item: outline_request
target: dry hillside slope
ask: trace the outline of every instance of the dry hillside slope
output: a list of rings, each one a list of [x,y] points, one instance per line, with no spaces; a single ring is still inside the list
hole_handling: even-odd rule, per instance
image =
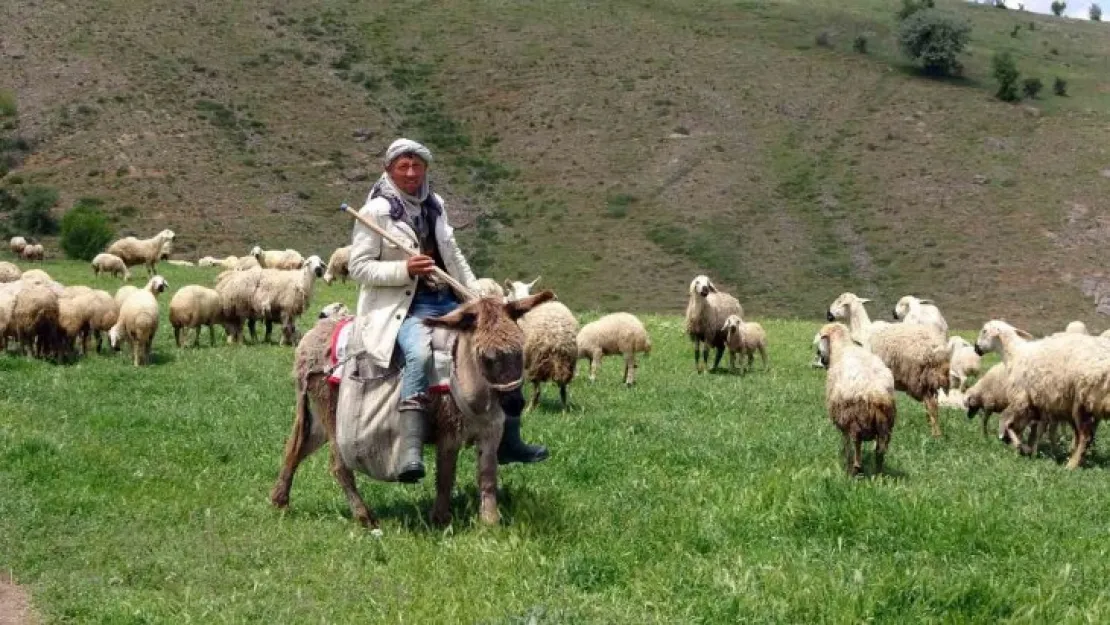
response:
[[[405,5],[293,0],[276,9],[263,2],[150,2],[141,10],[118,0],[82,6],[10,0],[0,5],[0,85],[18,100],[17,133],[34,140],[34,151],[4,182],[55,186],[62,194],[59,213],[83,195],[104,198],[120,230],[148,236],[166,225],[179,233],[176,255],[245,254],[254,243],[326,255],[349,236],[349,221],[335,206],[364,199],[383,146],[400,133],[425,141],[437,150],[436,182],[455,207],[462,237],[482,273],[497,278],[542,276],[576,308],[681,311],[689,278],[704,271],[738,296],[753,316],[820,317],[825,306],[843,289],[873,298],[872,315],[885,318],[900,294],[935,297],[956,327],[973,327],[993,315],[1045,332],[1078,317],[1099,331],[1109,323],[1094,312],[1105,275],[1110,124],[1110,26],[944,1],[939,5],[974,24],[964,78],[940,81],[919,77],[897,52],[893,2],[681,1],[518,3],[443,0]],[[1037,100],[1014,106],[993,100],[990,56],[1011,49],[1023,74],[1040,76],[1047,86]],[[1054,76],[1068,79],[1069,97],[1052,94]],[[853,52],[853,38],[867,35],[868,53]]]

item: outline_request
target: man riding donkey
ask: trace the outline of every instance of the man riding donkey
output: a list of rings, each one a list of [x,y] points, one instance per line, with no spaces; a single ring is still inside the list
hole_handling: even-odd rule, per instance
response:
[[[404,359],[399,407],[401,452],[397,466],[397,481],[411,483],[424,478],[423,448],[427,424],[426,415],[429,372],[433,365],[432,332],[421,320],[445,315],[458,307],[463,296],[434,278],[435,266],[447,272],[452,278],[469,287],[476,279],[454,237],[446,215],[444,202],[427,181],[427,170],[433,159],[430,150],[418,142],[402,138],[393,142],[385,153],[383,174],[373,186],[359,213],[410,247],[408,251],[399,249],[356,220],[349,260],[349,275],[360,284],[356,314],[364,320],[362,339],[371,360],[379,367],[388,367],[396,348]],[[525,444],[520,437],[521,415],[525,402],[519,388],[501,401],[506,420],[498,452],[498,464],[539,462],[549,457],[547,447]]]

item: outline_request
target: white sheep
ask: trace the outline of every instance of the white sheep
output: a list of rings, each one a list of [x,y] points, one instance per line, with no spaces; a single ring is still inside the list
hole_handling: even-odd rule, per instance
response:
[[[920,299],[913,296],[904,296],[897,303],[893,311],[894,318],[908,324],[924,325],[936,329],[942,336],[947,337],[948,325],[943,316],[932,300],[926,299]]]
[[[130,272],[127,266],[121,258],[113,254],[105,253],[100,253],[92,260],[91,265],[95,276],[105,273],[121,278],[125,281],[130,280],[131,276]]]
[[[234,266],[230,268],[240,271],[247,271],[253,269],[261,269],[262,266],[257,259],[252,256],[248,256],[244,257],[240,257],[234,260]],[[228,257],[233,259],[236,257]]]
[[[170,286],[161,275],[154,275],[145,287],[127,296],[120,308],[118,323],[123,334],[132,345],[134,367],[151,363],[152,344],[159,325],[159,310],[157,296]]]
[[[24,248],[29,244],[25,237],[19,236],[11,237],[10,244],[10,251],[17,256],[21,256]]]
[[[112,295],[102,290],[94,290],[86,297],[91,311],[89,318],[88,331],[95,339],[97,352],[101,352],[103,333],[108,333],[118,320],[120,306],[115,300]]]
[[[223,323],[223,319],[220,295],[216,290],[198,285],[188,285],[178,290],[171,299],[169,307],[169,322],[173,328],[175,342],[178,347],[182,347],[182,331],[192,329],[196,330],[194,346],[199,347],[203,326],[208,326],[210,337],[210,345],[216,345],[215,326]]]
[[[334,318],[350,316],[350,312],[347,306],[341,302],[332,302],[322,307],[318,314],[318,319]]]
[[[591,360],[589,378],[592,383],[596,380],[597,371],[604,356],[618,354],[623,354],[625,363],[625,373],[624,378],[626,386],[631,386],[635,383],[636,353],[650,354],[652,345],[649,334],[641,321],[635,316],[626,312],[618,312],[606,315],[592,322],[585,324],[577,334],[576,341],[578,358]]]
[[[282,327],[282,337],[278,344],[295,346],[298,340],[295,323],[298,317],[307,309],[313,293],[314,281],[323,275],[324,269],[323,260],[314,255],[303,261],[301,267],[297,270],[263,269],[253,296],[253,306],[256,317],[265,321],[266,327],[265,341],[269,343],[273,322],[280,322]]]
[[[156,265],[161,258],[162,251],[166,243],[174,240],[175,234],[172,230],[164,229],[152,238],[146,239],[139,239],[133,236],[129,236],[113,242],[106,248],[105,252],[120,257],[128,267],[140,265],[145,265],[150,276],[154,275]]]
[[[988,433],[988,420],[991,415],[997,413],[1002,413],[1009,405],[1009,390],[1006,366],[1003,362],[992,367],[966,392],[965,405],[968,418],[972,420],[981,410],[982,414],[982,432],[985,437]]]
[[[842,433],[844,454],[848,474],[854,476],[862,469],[861,441],[875,440],[875,470],[882,473],[884,458],[896,420],[895,381],[892,373],[879,357],[854,343],[847,327],[839,323],[831,323],[822,327],[818,334],[818,356],[827,368],[825,402],[829,418]]]
[[[43,261],[45,256],[44,246],[41,244],[28,244],[23,249],[21,253],[21,258],[30,261]]]
[[[1075,320],[1067,324],[1065,332],[1086,335],[1090,334],[1086,325],[1083,321]]]
[[[257,316],[254,304],[254,295],[262,275],[262,268],[243,270],[226,270],[217,276],[215,290],[220,293],[222,314],[228,343],[242,344],[242,328],[245,321],[253,342],[257,342],[256,327]]]
[[[187,260],[175,259],[167,259],[165,261],[171,265],[185,267],[192,267],[196,265],[192,262]]]
[[[17,265],[9,262],[0,262],[0,283],[7,283],[19,280],[22,276],[22,272]]]
[[[933,437],[942,436],[938,421],[939,411],[938,396],[940,390],[946,388],[949,382],[950,350],[942,335],[930,326],[901,323],[871,322],[864,307],[867,300],[848,292],[840,294],[826,312],[827,320],[847,322],[853,340],[879,356],[894,376],[895,388],[924,403]]]
[[[970,378],[979,374],[981,363],[981,359],[970,342],[959,336],[951,336],[948,340],[948,346],[950,350],[949,381],[949,389],[953,390],[966,391]]]
[[[697,275],[690,284],[688,301],[685,316],[685,327],[688,335],[694,344],[695,366],[698,373],[702,373],[708,362],[710,347],[717,349],[712,370],[717,370],[725,349],[725,339],[724,324],[730,315],[744,316],[743,308],[735,297],[719,290],[706,275]],[[699,344],[704,345],[699,353]]]
[[[323,277],[324,282],[330,285],[337,277],[345,284],[349,275],[348,265],[351,246],[346,246],[335,249],[329,259],[325,273]]]
[[[16,293],[8,330],[22,346],[26,355],[38,357],[61,356],[63,348],[63,335],[59,325],[59,294],[47,286],[37,283],[25,283]]]
[[[504,290],[495,280],[488,278],[479,278],[467,286],[478,296],[481,297],[492,297],[507,301]]]
[[[279,250],[263,250],[260,246],[256,246],[250,251],[250,256],[256,259],[262,268],[293,270],[301,267],[305,260],[300,253],[293,249]]]
[[[579,325],[572,312],[559,301],[549,301],[535,307],[517,321],[525,334],[524,357],[525,379],[533,384],[533,394],[527,410],[533,410],[539,403],[542,383],[548,381],[558,384],[562,408],[564,412],[568,407],[567,387],[574,377],[578,357],[577,336]]]
[[[725,344],[729,351],[729,366],[731,371],[736,369],[736,357],[739,353],[741,364],[741,374],[753,369],[754,356],[755,352],[759,352],[763,368],[767,369],[767,337],[764,329],[758,322],[746,322],[738,315],[730,315],[724,324]]]
[[[539,275],[536,279],[528,283],[506,279],[504,283],[505,287],[506,301],[516,301],[528,297],[535,285],[540,281],[541,277]]]

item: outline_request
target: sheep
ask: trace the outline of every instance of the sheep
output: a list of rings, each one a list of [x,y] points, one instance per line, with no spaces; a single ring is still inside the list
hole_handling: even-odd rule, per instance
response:
[[[1085,323],[1078,320],[1068,323],[1064,332],[1086,335],[1090,334]]]
[[[315,279],[322,276],[324,271],[323,260],[314,255],[303,261],[300,270],[262,269],[258,284],[252,298],[254,311],[257,317],[265,321],[266,325],[265,341],[269,343],[273,321],[282,323],[282,337],[279,341],[279,345],[288,344],[295,347],[298,339],[295,324],[296,320],[306,309],[312,296]]]
[[[46,286],[34,283],[27,283],[19,290],[15,297],[8,329],[22,346],[25,354],[29,356],[42,357],[59,354],[61,346],[61,332],[59,326],[59,295]]]
[[[467,286],[479,297],[493,297],[501,299],[506,302],[505,293],[501,286],[495,280],[488,278],[479,278]]]
[[[112,295],[102,290],[94,290],[86,296],[87,304],[90,310],[89,322],[87,330],[95,339],[97,352],[101,352],[103,332],[110,332],[118,320],[120,306],[115,300]],[[89,351],[86,346],[85,352]]]
[[[220,294],[222,315],[228,343],[242,344],[242,323],[247,322],[252,342],[257,342],[255,323],[257,319],[253,297],[262,275],[262,268],[243,270],[228,270],[220,274],[217,278],[215,290]]]
[[[22,272],[17,265],[9,262],[0,262],[0,283],[9,283],[21,279]]]
[[[1100,334],[1098,338],[1110,338],[1110,329],[1108,329]]]
[[[938,408],[953,409],[962,411],[967,409],[965,392],[957,388],[948,390],[942,389],[938,391]]]
[[[318,314],[317,318],[319,319],[342,318],[340,317],[350,316],[350,312],[346,305],[340,302],[332,302],[322,307]]]
[[[744,322],[739,315],[731,315],[727,318],[723,328],[726,337],[725,344],[729,351],[729,366],[731,371],[736,369],[735,357],[739,352],[741,364],[741,374],[753,368],[754,354],[757,350],[760,355],[763,368],[767,369],[767,341],[766,332],[758,322]],[[746,356],[746,365],[744,362]]]
[[[896,420],[895,382],[893,374],[878,356],[853,342],[848,327],[838,323],[828,323],[818,333],[818,356],[827,368],[825,403],[830,420],[842,432],[844,454],[848,475],[855,477],[862,469],[861,441],[874,440],[875,473],[882,473],[884,458]]]
[[[88,354],[88,342],[90,331],[90,323],[95,310],[93,306],[93,290],[86,287],[75,288],[69,287],[58,300],[59,319],[58,324],[61,333],[60,337],[63,341],[62,348],[64,355],[69,356],[76,353],[76,342],[80,342],[84,354]]]
[[[10,251],[17,256],[22,256],[23,249],[29,244],[25,237],[19,236],[11,237],[10,244]]]
[[[949,380],[950,350],[942,335],[931,326],[902,323],[894,324],[879,321],[871,322],[863,305],[867,300],[847,291],[836,298],[825,313],[829,322],[846,321],[853,339],[880,357],[893,374],[896,390],[904,392],[916,400],[924,402],[933,437],[942,436],[938,421],[938,395],[940,390],[947,387]]]
[[[345,246],[335,250],[330,257],[327,266],[323,279],[329,286],[338,276],[345,284],[349,275],[348,265],[351,246]]]
[[[911,296],[904,296],[897,303],[893,311],[893,318],[908,324],[925,325],[936,329],[942,336],[947,337],[948,325],[933,301],[928,299],[921,299]]]
[[[165,230],[169,235],[169,237],[162,247],[159,254],[159,260],[165,260],[173,264],[177,264],[173,261],[170,261],[169,258],[172,253],[175,237],[175,235],[172,230]],[[184,261],[176,261],[179,262],[186,262]]]
[[[120,341],[124,339],[122,328],[118,318],[118,313],[119,309],[129,296],[139,291],[139,288],[132,285],[124,285],[117,290],[113,297],[117,311],[117,320],[113,324],[109,330],[109,342],[111,347],[118,350]]]
[[[950,350],[949,379],[949,390],[967,391],[969,378],[978,375],[981,367],[981,359],[970,342],[960,336],[953,336],[948,339],[948,346]]]
[[[540,280],[542,276],[538,276],[536,279],[529,283],[508,280],[507,278],[504,282],[505,290],[507,301],[516,301],[528,297],[531,291]]]
[[[256,259],[262,268],[293,270],[302,267],[305,260],[300,253],[292,249],[280,250],[268,250],[264,251],[260,246],[256,246],[250,251],[250,256]]]
[[[196,265],[193,262],[185,260],[173,259],[165,259],[170,264],[175,266],[192,267]]]
[[[133,354],[133,363],[136,367],[150,363],[153,340],[159,325],[159,312],[157,295],[165,291],[170,285],[161,275],[155,275],[148,282],[145,287],[127,296],[120,308],[118,323],[124,336],[131,342]]]
[[[204,256],[199,259],[197,265],[200,267],[209,267],[216,266],[221,260],[211,256]]]
[[[257,259],[252,256],[246,256],[235,259],[233,269],[241,271],[245,271],[253,269],[261,269],[262,266]],[[228,257],[232,259],[236,257]]]
[[[10,283],[0,283],[0,350],[6,350],[8,338],[14,337],[14,329],[10,325],[11,320],[14,309],[16,297],[22,289],[26,287],[29,283],[22,280],[18,280]]]
[[[525,379],[533,384],[533,395],[525,411],[532,411],[539,403],[542,383],[546,381],[555,382],[559,387],[562,410],[568,409],[567,386],[574,378],[578,358],[577,335],[580,327],[572,312],[559,301],[550,301],[532,309],[517,322],[525,334]],[[505,302],[520,301],[530,296],[530,291],[541,278],[537,278],[530,283],[505,281],[508,292]]]
[[[100,253],[90,262],[95,276],[105,273],[121,278],[125,281],[129,281],[131,277],[130,271],[127,266],[121,258],[115,255],[106,253]]]
[[[138,239],[132,236],[126,237],[113,242],[106,248],[105,252],[120,257],[128,267],[140,265],[145,265],[150,276],[155,275],[155,266],[161,258],[161,252],[164,246],[168,241],[172,241],[175,235],[172,230],[165,229],[150,239]]]
[[[199,348],[202,327],[208,325],[211,346],[216,345],[215,325],[223,323],[220,293],[213,289],[197,285],[188,285],[178,290],[171,299],[169,307],[169,322],[173,328],[175,343],[179,348],[183,346],[181,338],[183,329],[195,328],[196,332],[194,346]]]
[[[33,261],[43,261],[45,256],[45,251],[42,244],[28,244],[22,249],[21,256],[24,260]]]
[[[1067,465],[1068,470],[1077,468],[1094,434],[1098,421],[1110,415],[1110,343],[1094,337],[1071,333],[1064,333],[1035,340],[1027,333],[995,318],[984,324],[976,341],[976,349],[981,353],[995,351],[1000,353],[1007,368],[1009,404],[1003,414],[999,438],[1009,439],[1012,445],[1025,453],[1033,453],[1044,425],[1055,421],[1065,421],[1074,429],[1075,443]],[[1021,446],[1019,435],[1031,421],[1036,421],[1030,440]]]
[[[596,381],[597,371],[604,356],[616,354],[623,354],[625,362],[625,374],[624,378],[626,386],[630,387],[635,383],[636,353],[650,354],[652,345],[650,337],[643,324],[638,318],[628,312],[619,312],[606,315],[583,326],[576,336],[577,358],[591,360],[589,378],[591,382]]]
[[[699,374],[703,372],[704,366],[708,366],[709,351],[712,346],[717,350],[712,370],[717,370],[725,348],[725,333],[723,329],[725,322],[730,315],[737,315],[742,318],[744,313],[742,307],[735,297],[718,290],[706,275],[697,275],[689,285],[689,297],[685,315],[686,332],[694,344],[695,366]],[[699,357],[699,343],[704,343]]]
[[[55,282],[48,273],[41,269],[32,269],[26,271],[21,275],[21,279],[28,282],[32,282],[44,285]]]
[[[984,436],[988,435],[988,418],[995,413],[1001,413],[1009,406],[1007,372],[1005,363],[999,363],[987,371],[966,393],[966,407],[968,419],[973,419],[981,410],[982,414],[982,432]]]

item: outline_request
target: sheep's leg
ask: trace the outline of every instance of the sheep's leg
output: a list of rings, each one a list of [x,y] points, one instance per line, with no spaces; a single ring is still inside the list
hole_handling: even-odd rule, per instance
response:
[[[635,371],[637,367],[636,360],[636,356],[634,351],[630,351],[625,354],[625,384],[629,387],[633,386],[635,382]]]
[[[498,470],[497,449],[502,436],[503,426],[503,421],[500,425],[492,427],[488,435],[481,437],[477,456],[478,484],[480,501],[479,506],[479,515],[482,522],[487,525],[497,525],[500,521],[497,503]]]
[[[567,391],[567,383],[560,383],[559,388],[560,398],[562,406],[562,411],[567,411],[569,406],[568,402]]]
[[[600,364],[602,358],[600,354],[594,353],[591,356],[591,361],[589,375],[589,380],[595,383],[597,374]]]
[[[450,504],[451,495],[455,482],[460,443],[456,434],[440,437],[436,444],[436,498],[430,516],[431,523],[438,525],[448,525],[452,519]],[[479,464],[481,461],[481,453],[479,453]],[[481,477],[479,472],[479,481]]]
[[[314,427],[313,416],[309,407],[309,397],[307,392],[300,392],[298,396],[295,409],[292,430],[285,446],[283,465],[271,493],[271,503],[278,508],[285,508],[289,502],[289,494],[294,476],[299,464],[322,446],[328,439],[319,428]],[[320,400],[331,404],[327,399]],[[330,393],[330,388],[324,391]]]
[[[714,364],[712,368],[714,371],[719,369],[720,362],[722,359],[724,351],[724,346],[720,346],[716,347],[716,351],[715,355]]]
[[[1091,435],[1090,420],[1085,418],[1079,425],[1077,433],[1075,449],[1072,454],[1066,466],[1067,469],[1073,470],[1079,467],[1088,446]]]
[[[875,449],[875,470],[877,474],[883,472],[885,455],[889,442],[889,434],[884,436],[880,436],[876,438]]]
[[[709,354],[710,348],[707,343],[703,343],[702,350],[702,363],[699,372],[703,372],[709,369]]]
[[[849,475],[854,476],[858,475],[862,468],[862,454],[861,441],[858,436],[852,436],[852,445],[853,455],[852,468]]]
[[[175,343],[178,348],[182,348],[181,337],[182,328],[175,325],[173,329]]]
[[[258,340],[256,330],[256,320],[252,318],[247,321],[247,325],[251,339],[251,344],[257,344]]]
[[[702,368],[701,364],[699,342],[695,339],[694,344],[695,368],[698,373],[702,373]]]
[[[766,370],[768,367],[768,362],[766,350],[763,346],[760,346],[759,349],[763,369]]]
[[[215,346],[216,342],[215,329],[215,324],[208,324],[208,326],[210,337],[210,346]],[[199,348],[199,330],[198,333],[198,340],[197,344]]]
[[[988,421],[990,414],[990,412],[984,409],[982,412],[981,420],[982,432],[983,437],[989,435],[988,425]]]
[[[729,360],[729,370],[734,372],[736,368],[735,357],[735,352],[730,348],[728,352]]]
[[[938,402],[938,398],[936,394],[931,394],[924,397],[924,402],[931,430],[932,436],[938,438],[943,435],[939,427],[938,418],[939,407]]]
[[[530,412],[535,409],[539,402],[541,389],[540,388],[541,383],[537,380],[533,380],[533,394],[530,402],[527,407],[525,412]]]
[[[194,328],[194,339],[193,346],[196,348],[200,348],[201,344],[201,336],[203,332],[204,327],[203,325],[199,325]],[[208,326],[211,332],[211,325]]]

